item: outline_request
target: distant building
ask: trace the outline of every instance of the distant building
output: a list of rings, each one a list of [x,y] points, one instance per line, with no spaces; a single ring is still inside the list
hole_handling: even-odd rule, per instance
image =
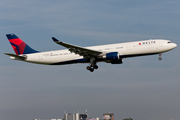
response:
[[[75,120],[79,120],[79,113],[76,113],[75,116]]]
[[[86,113],[82,113],[80,114],[78,110],[78,113],[73,114],[67,113],[69,114],[65,113],[64,114],[64,119],[63,120],[100,120],[100,118],[89,118],[87,112],[87,111],[86,109]],[[35,120],[61,120],[63,119],[32,119]],[[113,118],[112,120],[114,120]]]
[[[100,120],[100,118],[96,117],[98,118],[88,118],[85,120]]]
[[[75,114],[64,114],[64,120],[75,120]]]
[[[66,114],[65,112],[64,116],[64,120],[86,120],[88,118],[88,114],[87,113],[83,114],[75,113],[77,114]]]
[[[103,120],[114,120],[114,114],[112,113],[104,113],[103,116]]]
[[[63,120],[61,119],[32,119],[35,120]]]
[[[82,120],[86,120],[88,118],[88,114],[87,113],[85,114],[79,114],[79,119]]]

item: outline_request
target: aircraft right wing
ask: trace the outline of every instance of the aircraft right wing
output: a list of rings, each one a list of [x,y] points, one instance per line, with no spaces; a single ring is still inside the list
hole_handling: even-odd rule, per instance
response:
[[[99,51],[98,51],[85,48],[81,47],[66,43],[60,41],[53,37],[52,36],[53,41],[58,44],[63,46],[69,49],[70,52],[74,52],[75,54],[79,54],[79,55],[84,57],[87,58],[92,57],[90,56],[97,57],[102,54],[104,53]]]

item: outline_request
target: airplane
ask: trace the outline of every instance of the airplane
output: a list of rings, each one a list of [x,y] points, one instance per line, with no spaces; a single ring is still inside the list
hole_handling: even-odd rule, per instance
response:
[[[79,63],[87,63],[91,64],[85,68],[91,72],[92,72],[96,69],[98,69],[98,67],[97,63],[100,62],[104,62],[114,64],[122,64],[124,58],[143,56],[150,55],[159,54],[159,60],[162,60],[162,56],[161,58],[162,53],[169,51],[177,47],[177,44],[173,43],[169,40],[161,39],[154,39],[139,41],[123,43],[111,44],[95,46],[86,47],[82,47],[74,45],[60,41],[54,37],[52,37],[53,41],[58,44],[68,49],[61,50],[42,52],[35,50],[29,46],[27,44],[14,34],[6,34],[7,37],[10,43],[16,54],[7,53],[3,53],[11,57],[9,59],[39,64],[50,65],[61,65]]]

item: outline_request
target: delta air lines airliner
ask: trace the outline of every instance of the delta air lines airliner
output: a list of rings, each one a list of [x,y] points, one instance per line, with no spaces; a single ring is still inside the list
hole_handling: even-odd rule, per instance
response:
[[[161,60],[162,59],[161,54],[165,52],[169,51],[175,48],[177,45],[169,40],[161,39],[155,39],[139,41],[123,43],[112,44],[95,46],[87,47],[82,47],[74,45],[60,41],[53,37],[52,38],[54,42],[68,49],[61,50],[42,52],[33,49],[29,46],[23,41],[14,34],[8,34],[6,35],[10,43],[16,54],[6,53],[5,54],[10,56],[10,59],[39,64],[50,65],[60,65],[78,63],[89,63],[89,66],[86,67],[86,69],[92,72],[96,69],[98,69],[97,63],[100,62],[104,62],[114,64],[122,64],[123,62],[123,58],[127,58],[132,57],[150,55],[159,54],[159,60]]]

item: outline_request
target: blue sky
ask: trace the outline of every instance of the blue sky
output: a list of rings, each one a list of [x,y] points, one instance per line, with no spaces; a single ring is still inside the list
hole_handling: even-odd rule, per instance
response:
[[[41,51],[65,49],[52,41],[51,37],[55,37],[62,41],[81,46],[87,46],[143,40],[157,38],[168,39],[179,45],[180,32],[180,1],[176,0],[166,0],[162,1],[158,0],[145,1],[141,0],[136,1],[128,0],[124,1],[120,0],[102,0],[98,1],[94,0],[89,1],[77,0],[62,1],[56,0],[52,1],[42,0],[33,0],[29,1],[17,0],[7,0],[5,1],[0,1],[0,37],[1,41],[0,48],[0,103],[0,120],[22,120],[27,119],[31,120],[35,118],[63,118],[64,110],[70,113],[79,111],[84,112],[87,108],[89,116],[102,118],[103,113],[112,112],[115,114],[115,120],[120,120],[131,117],[135,120],[176,120],[180,119],[179,111],[180,111],[179,97],[180,84],[179,80],[180,76],[180,66],[179,47],[162,55],[163,61],[158,61],[158,55],[124,59],[123,65],[114,65],[103,63],[99,63],[99,69],[92,73],[86,70],[87,64],[79,64],[60,66],[46,66],[10,60],[8,56],[4,55],[5,52],[14,53],[5,35],[9,33],[14,33],[23,40],[30,46],[35,49]]]

